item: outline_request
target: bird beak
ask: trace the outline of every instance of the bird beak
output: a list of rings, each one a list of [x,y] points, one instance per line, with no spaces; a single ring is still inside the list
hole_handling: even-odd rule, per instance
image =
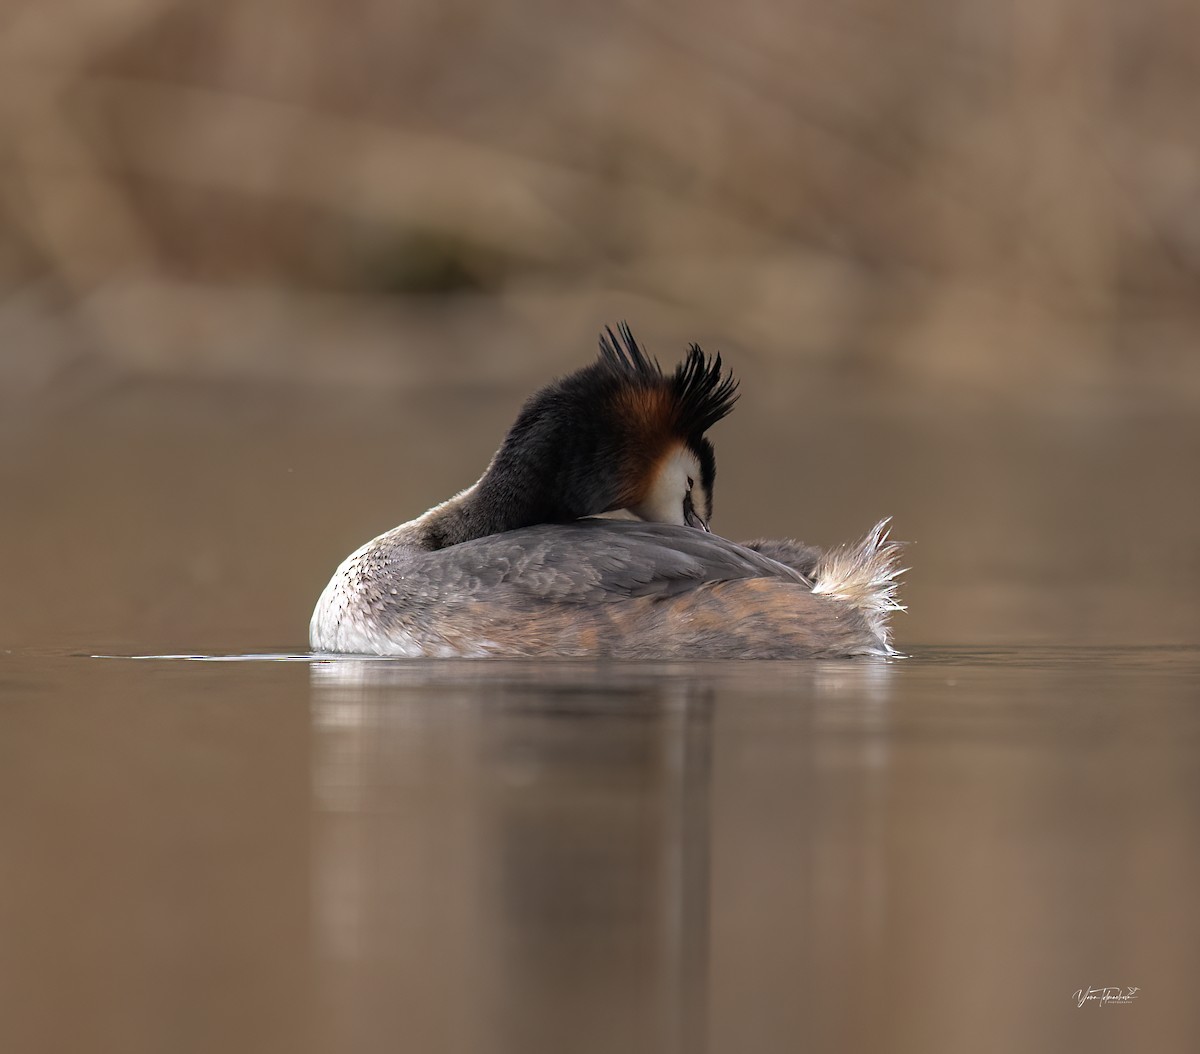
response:
[[[691,508],[689,502],[689,506],[685,510],[685,521],[688,526],[699,529],[705,532],[711,532],[708,524]]]

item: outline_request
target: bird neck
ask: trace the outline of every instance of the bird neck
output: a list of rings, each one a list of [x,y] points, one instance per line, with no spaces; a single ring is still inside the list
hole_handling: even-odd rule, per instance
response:
[[[422,548],[433,550],[541,523],[562,523],[608,511],[618,505],[618,495],[610,464],[603,464],[607,452],[562,429],[527,431],[514,427],[486,470],[475,484],[434,508],[412,523],[414,537]]]
[[[418,548],[432,551],[445,548],[478,538],[514,529],[513,523],[519,518],[510,511],[508,515],[480,497],[481,480],[431,509],[404,527],[404,532]]]

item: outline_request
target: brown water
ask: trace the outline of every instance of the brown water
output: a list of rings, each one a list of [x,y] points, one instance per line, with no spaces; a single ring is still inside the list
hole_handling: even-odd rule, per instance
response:
[[[128,658],[153,653],[245,654],[303,649],[310,606],[338,560],[360,542],[444,497],[476,476],[528,385],[443,388],[412,394],[119,384],[59,393],[56,405],[0,417],[0,1052],[498,1052],[1181,1051],[1200,1050],[1200,634],[1199,491],[1178,474],[1200,456],[1200,424],[1191,415],[1125,404],[1047,411],[897,392],[816,392],[800,376],[756,377],[753,360],[743,371],[747,399],[718,436],[717,529],[734,537],[794,533],[820,544],[847,539],[892,512],[913,566],[897,631],[904,661],[693,666]],[[1107,985],[1138,989],[1133,1003],[1076,1006],[1074,992]]]
[[[1200,885],[1200,651],[1193,649],[922,649],[906,661],[695,665],[638,664],[132,659],[26,652],[5,654],[0,669],[0,816],[5,837],[0,880],[0,1031],[7,1051],[916,1051],[1187,1051],[1200,1043],[1200,943],[1194,897]],[[1075,1005],[1076,990],[1105,985],[1139,989],[1128,1005]]]

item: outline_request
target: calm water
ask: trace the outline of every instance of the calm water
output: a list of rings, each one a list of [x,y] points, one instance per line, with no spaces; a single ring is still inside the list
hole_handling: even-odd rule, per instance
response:
[[[1200,931],[1194,897],[1200,886],[1200,649],[919,649],[901,662],[668,665],[550,663],[125,659],[22,650],[0,656],[0,914],[0,1035],[4,1051],[548,1051],[1189,1051],[1200,1049]],[[1076,1007],[1077,989],[1136,986],[1132,1004]]]
[[[1200,461],[1200,420],[1134,404],[1075,416],[910,392],[812,391],[807,376],[774,374],[751,357],[743,364],[744,404],[721,428],[716,528],[731,538],[796,534],[819,545],[850,539],[890,512],[912,568],[896,630],[906,661],[698,666],[88,658],[95,653],[232,653],[301,647],[314,598],[347,551],[475,479],[528,389],[451,386],[411,395],[123,383],[0,420],[0,1054],[408,1053],[654,1053],[1200,1051],[1200,649],[1111,647],[1115,644],[1200,641],[1200,489],[1182,484],[1178,466]],[[1102,985],[1139,989],[1132,1004],[1076,1007],[1073,993]],[[962,642],[960,650],[915,648],[919,641]]]

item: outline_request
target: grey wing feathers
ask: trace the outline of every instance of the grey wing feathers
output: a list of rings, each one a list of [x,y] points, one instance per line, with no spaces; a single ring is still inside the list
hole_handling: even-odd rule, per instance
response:
[[[771,576],[808,585],[798,572],[769,557],[718,537],[689,527],[613,520],[585,520],[569,524],[536,526],[470,541],[430,553],[410,553],[403,571],[405,591],[427,596],[467,596],[508,593],[563,602],[587,604],[650,596],[673,596],[704,583]]]
[[[820,549],[789,539],[760,539],[741,543],[745,547],[786,565],[803,575],[810,581],[815,578],[816,569],[823,554]]]

